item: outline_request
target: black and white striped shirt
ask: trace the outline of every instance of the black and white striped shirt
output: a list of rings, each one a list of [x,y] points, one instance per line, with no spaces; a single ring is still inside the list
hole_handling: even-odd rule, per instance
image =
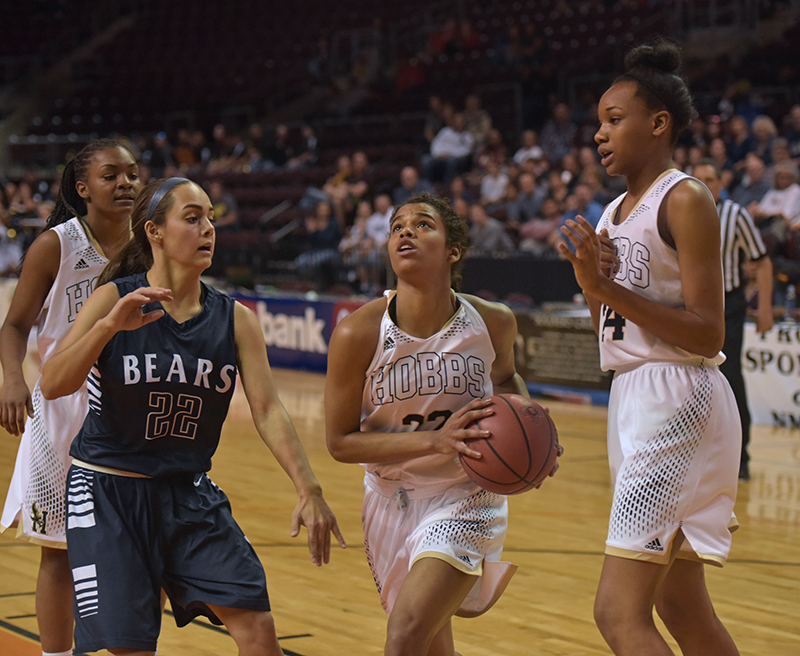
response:
[[[750,214],[740,205],[729,199],[719,201],[717,207],[721,224],[721,241],[725,292],[730,293],[741,287],[742,253],[747,260],[759,260],[767,254],[762,238]]]

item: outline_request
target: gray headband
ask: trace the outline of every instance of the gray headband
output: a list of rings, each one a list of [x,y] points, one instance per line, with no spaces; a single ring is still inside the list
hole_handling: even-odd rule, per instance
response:
[[[151,220],[154,213],[160,203],[166,194],[179,184],[184,182],[188,182],[188,179],[179,177],[171,177],[163,182],[157,189],[150,201],[146,218],[146,222]]]

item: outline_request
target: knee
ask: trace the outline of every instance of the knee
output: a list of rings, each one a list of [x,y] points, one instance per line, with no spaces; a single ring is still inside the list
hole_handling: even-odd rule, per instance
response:
[[[387,628],[387,635],[384,654],[388,656],[416,656],[427,652],[427,646],[431,639],[430,630],[419,617],[405,614],[400,618],[396,612],[390,616]]]

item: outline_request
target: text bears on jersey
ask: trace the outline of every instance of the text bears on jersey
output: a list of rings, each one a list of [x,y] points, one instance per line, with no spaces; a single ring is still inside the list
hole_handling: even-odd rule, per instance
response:
[[[123,372],[125,385],[135,385],[141,381],[144,372],[144,383],[158,383],[162,382],[186,384],[191,377],[193,386],[211,389],[213,380],[214,390],[220,393],[225,393],[230,389],[235,379],[236,366],[228,364],[222,367],[218,372],[214,372],[213,363],[209,360],[201,358],[191,358],[194,362],[189,362],[189,377],[187,377],[187,369],[180,354],[173,354],[171,361],[167,366],[164,357],[159,358],[158,354],[152,353],[144,353],[144,362],[140,365],[139,358],[135,355],[123,355]]]
[[[474,356],[466,357],[459,353],[437,353],[429,352],[406,356],[375,371],[370,377],[369,385],[372,404],[382,405],[399,400],[407,400],[417,395],[424,396],[441,394],[460,395],[468,394],[474,398],[483,398],[487,367],[483,360]]]

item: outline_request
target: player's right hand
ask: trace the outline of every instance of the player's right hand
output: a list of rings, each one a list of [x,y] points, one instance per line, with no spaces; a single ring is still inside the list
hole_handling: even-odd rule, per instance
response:
[[[107,316],[106,319],[115,331],[126,331],[135,330],[160,318],[164,315],[164,310],[160,309],[145,313],[143,311],[144,306],[152,302],[172,300],[171,291],[165,288],[151,287],[142,287],[121,297],[116,303]]]
[[[18,436],[23,433],[27,417],[33,417],[33,408],[30,392],[25,382],[15,383],[5,380],[0,391],[0,424],[7,431],[13,435]]]
[[[470,423],[494,414],[490,398],[476,399],[458,410],[449,417],[441,429],[433,432],[435,443],[434,447],[437,453],[461,453],[468,457],[479,459],[483,457],[481,453],[469,447],[467,440],[490,437],[490,432],[473,427],[467,428]]]

